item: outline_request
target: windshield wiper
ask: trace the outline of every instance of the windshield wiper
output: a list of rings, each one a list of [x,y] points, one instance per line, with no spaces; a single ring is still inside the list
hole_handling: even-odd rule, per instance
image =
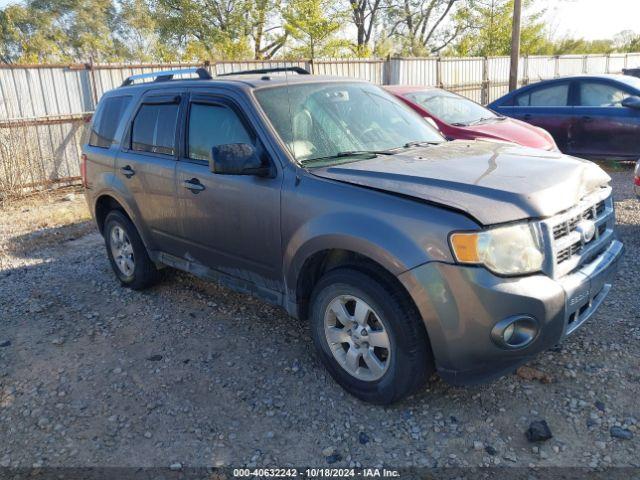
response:
[[[392,155],[396,152],[385,150],[356,150],[352,151],[345,151],[339,152],[333,155],[302,160],[300,164],[304,165],[309,163],[322,162],[335,159],[349,158],[364,157],[363,159],[372,159],[380,155]]]
[[[402,148],[408,148],[424,146],[437,145],[443,142],[431,141],[411,141],[406,143],[405,143]]]
[[[466,125],[475,125],[489,121],[493,120],[497,120],[501,117],[485,117],[481,118],[472,122],[470,122]]]

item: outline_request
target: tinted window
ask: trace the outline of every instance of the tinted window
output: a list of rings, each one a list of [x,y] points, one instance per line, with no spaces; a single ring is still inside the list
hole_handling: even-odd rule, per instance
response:
[[[89,145],[106,148],[109,148],[113,141],[118,127],[124,113],[131,100],[130,96],[108,97],[101,103],[94,117],[89,138]]]
[[[523,94],[516,97],[515,102],[515,106],[568,106],[569,83],[565,84],[555,85],[538,88]]]
[[[175,136],[178,111],[178,103],[172,103],[170,104],[143,104],[137,114],[133,124],[131,149],[137,151],[157,153],[170,155],[174,155],[175,151]]]
[[[583,106],[608,107],[622,107],[621,102],[630,95],[626,92],[616,86],[595,82],[580,82],[580,105]]]
[[[235,143],[253,143],[251,137],[235,112],[228,107],[216,105],[192,104],[190,109],[189,120],[188,145],[188,154],[189,158],[209,161],[212,146]]]

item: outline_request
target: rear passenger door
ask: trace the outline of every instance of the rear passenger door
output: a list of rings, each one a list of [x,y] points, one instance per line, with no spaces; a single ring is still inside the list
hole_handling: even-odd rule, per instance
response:
[[[505,108],[505,114],[542,128],[548,131],[553,137],[561,151],[565,152],[570,149],[571,135],[571,128],[575,113],[570,101],[571,96],[571,81],[564,81],[530,88],[514,98],[512,107],[506,107],[512,109],[509,114]]]
[[[116,163],[116,175],[130,197],[129,202],[133,204],[141,220],[138,224],[152,241],[153,245],[148,245],[150,249],[174,253],[179,251],[181,227],[177,211],[175,177],[179,133],[178,128],[183,94],[179,91],[162,90],[147,92],[141,99],[132,117],[126,137]]]
[[[182,155],[178,163],[177,188],[185,239],[185,251],[183,256],[189,260],[273,290],[280,277],[281,269],[280,213],[280,192],[283,174],[273,161],[250,118],[245,113],[247,108],[239,108],[242,99],[233,99],[225,95],[193,93],[186,114],[186,123]],[[212,146],[244,142],[254,146],[265,161],[272,162],[275,178],[268,178],[246,175],[228,175],[211,173],[209,164]]]

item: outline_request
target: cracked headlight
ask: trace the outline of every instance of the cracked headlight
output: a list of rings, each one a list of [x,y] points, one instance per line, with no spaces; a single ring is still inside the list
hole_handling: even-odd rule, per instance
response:
[[[516,275],[536,272],[541,270],[544,260],[544,252],[539,231],[533,223],[522,223],[474,232],[455,232],[450,235],[451,247],[455,258],[459,263],[483,265],[490,270],[500,275]]]

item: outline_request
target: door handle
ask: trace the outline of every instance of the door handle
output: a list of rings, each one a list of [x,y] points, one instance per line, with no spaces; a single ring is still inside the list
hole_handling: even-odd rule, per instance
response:
[[[184,181],[183,184],[184,188],[188,189],[192,191],[192,193],[196,194],[205,189],[205,186],[201,184],[199,180],[197,178],[193,178],[190,180]]]
[[[135,175],[135,171],[128,165],[125,166],[120,169],[121,172],[125,177],[130,178],[134,175]]]
[[[588,116],[583,116],[581,117],[582,121],[587,123],[592,121],[592,117]]]
[[[527,113],[528,114],[524,114],[523,119],[526,120],[530,120],[532,117],[532,115]]]

